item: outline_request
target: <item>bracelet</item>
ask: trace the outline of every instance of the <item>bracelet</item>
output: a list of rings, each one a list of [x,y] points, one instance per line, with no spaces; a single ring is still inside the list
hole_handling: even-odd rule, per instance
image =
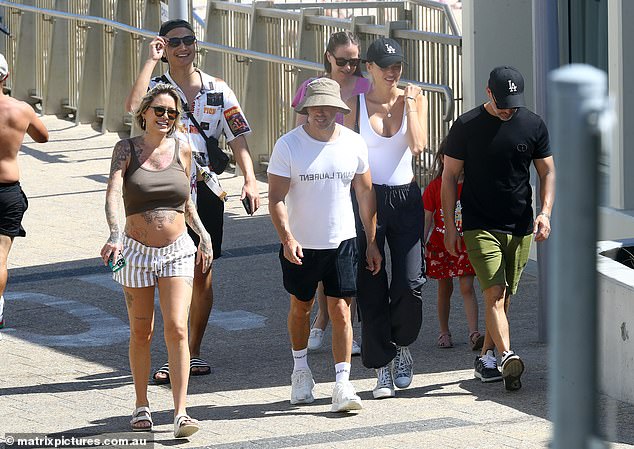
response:
[[[411,96],[406,96],[406,99],[413,100],[415,101],[416,99],[415,97]]]
[[[542,215],[549,219],[550,221],[551,216],[547,212],[543,212],[543,211],[539,213],[538,216],[541,215]]]

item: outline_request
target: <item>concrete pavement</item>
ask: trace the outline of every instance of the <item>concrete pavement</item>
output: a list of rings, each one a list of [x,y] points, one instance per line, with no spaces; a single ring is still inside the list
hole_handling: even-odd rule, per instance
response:
[[[188,401],[190,414],[201,421],[202,430],[189,440],[177,441],[172,438],[172,401],[170,387],[150,385],[149,394],[156,429],[151,436],[159,447],[266,448],[298,447],[393,448],[539,448],[547,447],[552,426],[548,420],[547,347],[537,342],[536,303],[537,280],[534,267],[526,273],[511,309],[512,345],[527,363],[521,391],[507,394],[501,383],[486,385],[472,377],[474,354],[468,349],[466,324],[459,294],[454,295],[451,323],[455,349],[436,348],[437,325],[435,306],[436,284],[431,280],[424,288],[424,323],[419,339],[412,347],[416,375],[410,389],[397,391],[397,399],[373,401],[374,372],[363,367],[358,357],[353,359],[352,380],[364,402],[364,410],[356,414],[329,413],[334,371],[329,345],[330,331],[324,348],[308,355],[317,384],[315,404],[294,407],[289,404],[292,363],[286,328],[288,297],[283,289],[277,256],[278,240],[267,213],[265,177],[260,178],[263,207],[252,217],[246,216],[238,199],[241,181],[230,172],[220,176],[230,196],[226,214],[224,256],[214,264],[215,306],[203,345],[203,355],[214,367],[211,375],[191,378]],[[16,239],[10,256],[5,312],[7,327],[0,331],[0,436],[28,433],[116,437],[126,431],[135,400],[127,355],[127,318],[122,293],[97,255],[108,234],[103,208],[111,150],[119,137],[48,116],[43,119],[51,131],[51,142],[44,144],[25,143],[21,156],[22,185],[30,200],[24,223],[28,238]],[[615,447],[630,447],[634,442],[633,406],[602,396],[600,400],[601,433]],[[152,353],[155,369],[166,360],[160,315],[158,311]]]

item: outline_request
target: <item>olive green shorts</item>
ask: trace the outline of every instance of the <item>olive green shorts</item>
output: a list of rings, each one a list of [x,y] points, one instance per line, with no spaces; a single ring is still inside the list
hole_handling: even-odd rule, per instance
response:
[[[515,294],[518,286],[521,275],[527,263],[533,235],[515,236],[501,232],[481,230],[464,231],[464,238],[469,258],[478,279],[480,286],[483,291],[495,285],[504,285],[510,289],[510,294]]]

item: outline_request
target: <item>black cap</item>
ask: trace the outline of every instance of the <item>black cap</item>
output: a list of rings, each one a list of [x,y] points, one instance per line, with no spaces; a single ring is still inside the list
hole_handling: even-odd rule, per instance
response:
[[[495,101],[497,109],[511,109],[525,106],[524,93],[524,79],[521,73],[513,67],[509,66],[500,66],[492,69],[488,82],[488,86],[492,93]]]
[[[185,28],[189,30],[193,33],[195,33],[193,27],[188,21],[180,19],[175,19],[164,22],[161,26],[159,32],[159,36],[165,36],[172,30],[176,28]]]
[[[404,62],[404,55],[401,46],[394,39],[382,37],[383,38],[376,39],[369,47],[366,54],[366,61],[375,63],[381,67],[386,68],[395,63]]]

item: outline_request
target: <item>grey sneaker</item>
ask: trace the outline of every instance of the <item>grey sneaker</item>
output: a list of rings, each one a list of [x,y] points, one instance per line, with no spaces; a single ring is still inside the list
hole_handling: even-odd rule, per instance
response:
[[[322,346],[324,337],[324,330],[316,327],[311,329],[308,341],[308,349],[312,351],[319,349]]]
[[[483,356],[476,356],[474,364],[474,377],[479,378],[483,383],[500,381],[502,380],[502,376],[497,366],[497,360],[492,350],[488,350]]]
[[[351,355],[354,356],[361,355],[361,346],[357,341],[353,339],[352,344]]]
[[[387,365],[376,370],[377,376],[377,384],[373,391],[373,398],[378,399],[393,397],[395,396],[395,392],[392,371],[392,362]]]
[[[314,402],[313,390],[315,383],[310,369],[301,369],[293,372],[291,377],[292,385],[291,399],[290,401],[293,405],[297,404],[310,403]]]
[[[413,379],[413,360],[408,347],[397,346],[397,353],[393,363],[394,363],[394,382],[396,386],[401,389],[409,387]]]
[[[357,394],[352,384],[348,381],[341,381],[336,383],[333,391],[331,412],[342,412],[362,409],[361,399]]]
[[[523,362],[517,354],[510,350],[503,353],[501,362],[502,368],[502,376],[506,390],[511,391],[519,390],[522,386],[520,378],[525,368]]]

